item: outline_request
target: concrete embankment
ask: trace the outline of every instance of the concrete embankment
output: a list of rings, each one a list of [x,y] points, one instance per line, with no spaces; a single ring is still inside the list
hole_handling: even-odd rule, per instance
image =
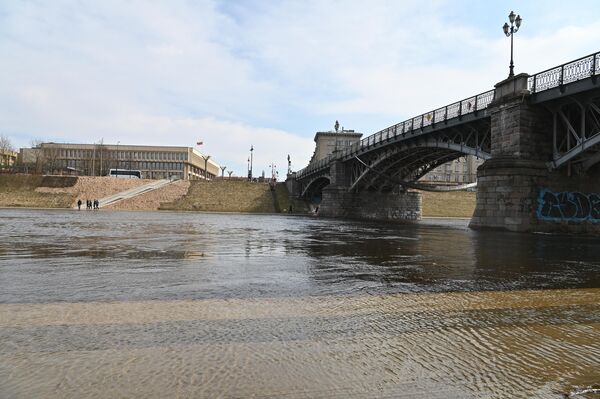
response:
[[[131,198],[125,199],[107,206],[106,209],[131,210],[158,210],[163,203],[170,203],[177,200],[187,194],[190,185],[189,181],[180,180],[168,184],[159,188],[144,193]]]

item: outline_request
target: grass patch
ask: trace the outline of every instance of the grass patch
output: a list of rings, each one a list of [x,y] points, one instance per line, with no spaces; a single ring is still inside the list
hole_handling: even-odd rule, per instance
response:
[[[469,218],[473,215],[475,208],[476,196],[476,192],[460,191],[452,192],[422,192],[422,215],[425,217],[458,217]]]
[[[69,208],[74,200],[74,196],[70,194],[59,194],[39,193],[34,190],[43,185],[44,177],[40,176],[22,175],[0,175],[0,207],[20,207],[43,208]]]
[[[271,191],[268,184],[242,181],[236,181],[219,180],[210,182],[202,181],[192,181],[187,194],[174,202],[161,204],[160,210],[231,212],[270,213],[275,212]]]

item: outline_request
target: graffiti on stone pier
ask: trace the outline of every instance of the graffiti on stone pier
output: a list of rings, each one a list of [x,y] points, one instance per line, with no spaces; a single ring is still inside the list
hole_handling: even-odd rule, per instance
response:
[[[538,199],[537,217],[541,220],[554,221],[569,221],[582,222],[587,221],[595,223],[600,221],[600,195],[596,193],[592,193],[586,194],[578,192],[554,192],[547,189],[541,189]]]

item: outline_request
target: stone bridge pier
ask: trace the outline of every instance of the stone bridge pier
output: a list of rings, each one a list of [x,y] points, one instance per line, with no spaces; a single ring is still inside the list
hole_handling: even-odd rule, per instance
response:
[[[330,166],[330,183],[322,191],[322,199],[319,206],[318,215],[326,217],[371,220],[402,222],[413,222],[421,219],[421,194],[413,191],[394,191],[390,192],[368,191],[361,191],[357,192],[349,190],[351,173],[349,164],[337,161]]]
[[[596,167],[583,171],[572,170],[569,164],[559,168],[549,168],[553,152],[553,131],[556,127],[556,116],[547,105],[535,104],[527,87],[528,74],[521,74],[497,84],[495,99],[489,106],[491,121],[491,158],[478,168],[478,183],[476,208],[469,227],[476,229],[503,229],[512,231],[573,232],[596,233],[600,232],[600,176]]]

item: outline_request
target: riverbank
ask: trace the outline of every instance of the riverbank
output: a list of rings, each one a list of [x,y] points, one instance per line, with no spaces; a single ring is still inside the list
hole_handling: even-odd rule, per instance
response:
[[[185,211],[260,213],[287,213],[291,205],[294,213],[309,213],[308,207],[300,201],[290,198],[284,183],[278,183],[272,191],[269,184],[232,180],[217,180],[213,181],[178,181],[153,191],[110,205],[107,209],[130,210],[162,210]],[[108,177],[33,176],[29,175],[0,175],[0,207],[53,208],[73,208],[78,199],[98,199],[153,182],[153,180],[123,179]],[[470,218],[475,208],[476,192],[422,192],[423,217],[449,217]]]
[[[99,199],[108,196],[136,187],[153,182],[153,180],[137,179],[119,179],[112,177],[92,177],[58,176],[18,175],[0,175],[0,207],[54,208],[71,208],[75,206],[78,199],[87,200]]]
[[[216,180],[211,182],[201,181],[177,181],[152,191],[109,205],[104,209],[133,210],[161,210],[260,213],[277,213],[289,210],[290,200],[284,183],[276,184],[273,191],[268,184],[243,181]],[[1,175],[0,180],[0,207],[11,208],[71,208],[75,206],[78,199],[99,199],[150,183],[155,180],[131,179],[121,179],[109,177],[36,176],[28,175]]]

